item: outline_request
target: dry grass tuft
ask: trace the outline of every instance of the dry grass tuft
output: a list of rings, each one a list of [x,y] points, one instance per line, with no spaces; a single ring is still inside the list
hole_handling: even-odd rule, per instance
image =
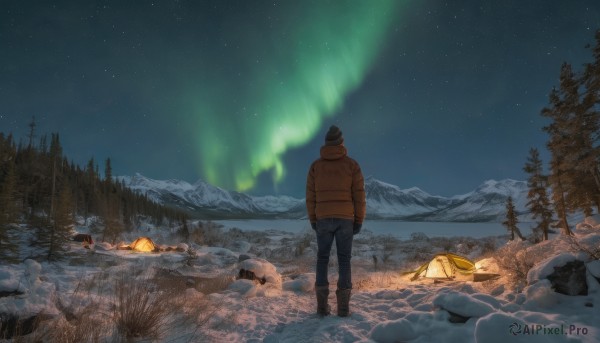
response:
[[[50,342],[74,343],[83,342],[90,342],[95,343],[104,341],[103,338],[109,326],[105,319],[95,316],[96,310],[96,306],[90,305],[77,313],[76,316],[69,321],[65,317],[61,317],[49,323],[47,330],[48,336]]]
[[[230,274],[221,274],[216,277],[212,278],[196,278],[196,283],[195,288],[200,292],[206,295],[220,292],[228,288],[230,284],[235,280]]]
[[[164,291],[160,292],[154,292],[148,280],[142,279],[139,280],[124,274],[116,280],[114,291],[115,300],[113,318],[118,332],[124,337],[129,340],[135,338],[146,338],[157,340],[161,338],[167,331],[170,320],[170,316],[177,311],[182,304],[182,298],[173,292]]]

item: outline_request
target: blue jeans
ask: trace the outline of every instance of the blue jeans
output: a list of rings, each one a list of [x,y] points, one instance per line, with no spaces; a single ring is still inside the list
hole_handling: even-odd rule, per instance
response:
[[[353,221],[348,219],[330,218],[317,220],[316,229],[318,249],[316,271],[316,286],[328,286],[328,266],[332,244],[335,237],[339,270],[339,276],[337,285],[338,289],[352,289],[351,274],[351,254],[353,238]]]

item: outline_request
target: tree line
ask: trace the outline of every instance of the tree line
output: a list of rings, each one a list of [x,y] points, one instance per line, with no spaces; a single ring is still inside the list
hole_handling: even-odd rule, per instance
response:
[[[28,142],[16,144],[12,134],[5,135],[0,132],[0,260],[9,261],[17,257],[18,240],[25,236],[30,237],[28,243],[35,249],[37,258],[43,257],[49,260],[57,259],[64,253],[71,236],[76,217],[79,216],[86,220],[94,217],[95,229],[101,240],[114,243],[125,230],[130,230],[139,225],[142,219],[150,220],[155,224],[185,224],[188,216],[180,211],[157,204],[145,196],[126,187],[124,183],[113,179],[110,159],[106,159],[104,166],[104,177],[100,176],[98,164],[92,157],[84,168],[71,162],[63,153],[58,133],[52,133],[49,137],[44,134],[35,145],[34,138],[35,121],[31,121]]]
[[[554,222],[553,213],[556,213],[556,227],[560,227],[564,235],[573,234],[567,219],[569,214],[581,212],[588,216],[595,211],[600,212],[600,36],[599,29],[595,34],[595,46],[588,45],[592,53],[593,61],[584,64],[581,72],[574,71],[571,63],[563,62],[560,71],[559,85],[550,90],[548,105],[541,110],[541,115],[549,120],[549,124],[541,128],[550,136],[546,144],[550,154],[548,173],[544,173],[544,166],[537,148],[531,148],[523,169],[528,175],[528,207],[537,223],[533,231],[538,240],[547,240],[550,229]],[[504,224],[512,232],[516,227],[514,207],[510,198],[507,207],[507,219]]]

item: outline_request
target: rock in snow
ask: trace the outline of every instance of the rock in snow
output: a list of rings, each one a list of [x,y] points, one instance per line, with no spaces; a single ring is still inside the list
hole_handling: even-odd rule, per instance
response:
[[[588,291],[586,280],[586,268],[584,262],[577,260],[566,263],[564,266],[554,267],[555,271],[546,278],[551,281],[553,288],[556,292],[568,295],[587,295]]]
[[[562,253],[556,256],[552,256],[545,260],[537,264],[537,265],[530,269],[527,275],[527,281],[530,285],[542,279],[546,279],[548,276],[554,272],[554,267],[558,267],[563,266],[569,262],[573,262],[578,258],[575,254],[571,253]]]
[[[257,278],[265,279],[267,284],[268,283],[276,285],[281,286],[282,280],[280,274],[276,271],[276,267],[272,264],[264,259],[257,258],[253,258],[244,260],[239,263],[240,269],[245,269],[245,270],[253,272]]]

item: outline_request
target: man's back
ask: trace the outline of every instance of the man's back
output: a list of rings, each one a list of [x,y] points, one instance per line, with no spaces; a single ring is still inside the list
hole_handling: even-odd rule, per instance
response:
[[[308,215],[311,222],[324,218],[343,218],[362,223],[365,215],[366,206],[365,202],[364,179],[359,164],[347,155],[347,150],[343,145],[321,147],[321,157],[312,163],[307,180],[306,198]]]

